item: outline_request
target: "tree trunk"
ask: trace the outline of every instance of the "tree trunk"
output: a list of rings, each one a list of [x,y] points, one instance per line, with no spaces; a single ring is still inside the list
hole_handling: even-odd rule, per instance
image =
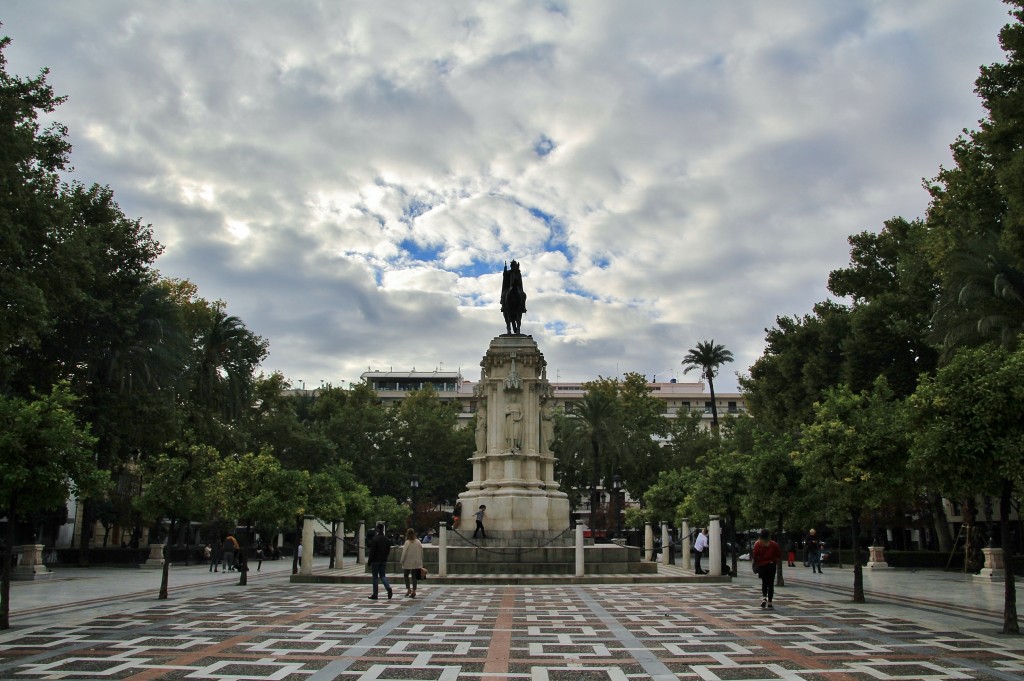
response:
[[[79,567],[89,567],[89,547],[94,523],[92,510],[93,504],[89,499],[81,500],[82,508],[82,526],[79,543]]]
[[[164,561],[162,568],[161,584],[158,596],[159,601],[168,599],[169,569],[170,565],[169,554],[170,539],[174,536],[177,521],[171,520],[167,538],[163,545],[162,554]]]
[[[712,428],[717,436],[719,429],[717,410],[713,380],[710,367],[706,374],[706,378],[708,379],[709,391],[711,400],[712,418]]]
[[[866,603],[864,591],[863,578],[863,573],[860,544],[859,540],[860,534],[859,509],[851,509],[851,522],[852,538],[854,581],[853,603]]]
[[[1015,577],[1014,578],[1013,559],[1014,549],[1012,544],[1010,528],[1010,517],[1012,500],[1013,484],[1009,479],[1003,479],[1000,501],[1001,542],[1004,554],[1004,566],[1005,576],[1003,626],[1001,633],[1019,635],[1020,631],[1016,608]]]

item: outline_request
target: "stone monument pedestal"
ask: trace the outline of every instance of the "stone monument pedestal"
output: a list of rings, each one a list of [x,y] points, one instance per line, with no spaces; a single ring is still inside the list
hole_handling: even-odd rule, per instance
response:
[[[868,546],[869,554],[869,558],[866,567],[872,569],[887,568],[889,567],[884,556],[884,546]]]
[[[148,549],[149,547],[150,554],[146,562],[140,565],[139,567],[145,569],[158,569],[163,567],[165,561],[163,555],[164,544],[149,544]]]
[[[1004,553],[1002,548],[995,548],[987,547],[982,549],[984,560],[984,566],[980,571],[976,578],[993,580],[1005,578],[1005,566]]]
[[[14,547],[15,553],[20,553],[21,557],[18,565],[11,569],[11,579],[20,581],[39,580],[52,578],[54,573],[47,568],[43,561],[44,544],[28,544]]]
[[[464,506],[460,533],[467,538],[475,528],[475,515],[481,505],[486,507],[483,523],[488,540],[500,540],[526,546],[540,546],[560,538],[570,527],[569,499],[554,479],[554,456],[549,447],[553,434],[554,397],[546,376],[546,362],[533,337],[521,334],[504,334],[493,339],[481,363],[481,379],[476,388],[478,403],[475,453],[472,458],[473,478],[459,498]]]

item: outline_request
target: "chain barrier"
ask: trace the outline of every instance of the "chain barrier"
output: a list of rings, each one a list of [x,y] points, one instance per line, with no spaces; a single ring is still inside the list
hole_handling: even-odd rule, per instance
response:
[[[515,562],[521,562],[521,558],[527,554],[545,549],[552,545],[556,542],[565,538],[573,533],[573,527],[568,527],[545,543],[534,547],[505,547],[509,550],[504,550],[497,548],[488,547],[478,543],[471,537],[464,535],[456,529],[449,530],[471,546],[489,553],[505,557],[515,557]]]

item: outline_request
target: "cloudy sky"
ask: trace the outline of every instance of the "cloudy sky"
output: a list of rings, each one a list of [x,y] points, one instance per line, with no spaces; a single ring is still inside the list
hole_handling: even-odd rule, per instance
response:
[[[48,66],[52,87],[69,98],[55,116],[69,127],[75,179],[111,185],[125,214],[152,224],[166,251],[157,264],[164,276],[189,279],[271,343],[265,368],[309,385],[355,381],[365,369],[457,370],[474,381],[489,340],[505,330],[497,302],[504,260],[519,259],[529,300],[523,326],[547,356],[550,378],[573,382],[630,371],[683,380],[680,360],[698,341],[713,339],[736,354],[715,385],[729,391],[764,349],[764,331],[780,315],[803,315],[826,296],[827,272],[848,263],[847,235],[880,228],[889,216],[922,217],[928,199],[920,183],[949,161],[949,143],[984,114],[972,89],[980,65],[1002,60],[996,32],[1010,18],[999,0],[813,1],[732,1],[364,2],[6,0],[0,7],[10,72],[27,77]]]

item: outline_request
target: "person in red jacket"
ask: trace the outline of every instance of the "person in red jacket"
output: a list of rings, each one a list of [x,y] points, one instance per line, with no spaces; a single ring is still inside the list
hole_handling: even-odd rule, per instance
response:
[[[762,529],[759,539],[755,542],[752,555],[753,570],[761,577],[762,599],[761,608],[768,608],[773,609],[774,583],[777,567],[781,560],[781,548],[775,541],[770,539],[770,535],[768,529]]]

